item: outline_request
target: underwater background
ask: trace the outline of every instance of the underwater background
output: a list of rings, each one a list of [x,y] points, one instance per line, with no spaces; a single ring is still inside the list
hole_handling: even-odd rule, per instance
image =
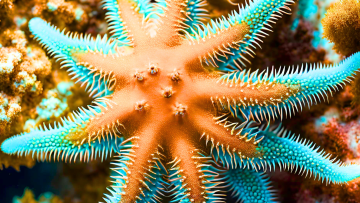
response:
[[[28,21],[34,17],[40,17],[62,29],[95,35],[104,35],[107,31],[107,25],[104,19],[105,13],[100,0],[81,0],[75,1],[53,0],[0,0],[0,143],[10,136],[24,132],[44,122],[49,123],[57,121],[79,107],[91,104],[91,97],[85,93],[85,88],[71,81],[71,78],[49,54],[44,51],[34,39],[28,28]],[[292,14],[283,16],[273,27],[273,32],[265,39],[261,49],[257,49],[255,58],[250,58],[252,70],[308,63],[334,64],[360,50],[360,3],[356,0],[299,0],[291,6]],[[31,156],[18,158],[0,152],[0,203],[89,203],[102,201],[103,194],[110,185],[110,160],[102,162],[97,160],[86,163],[43,163],[33,160]],[[360,78],[358,74],[353,82],[338,93],[333,94],[333,98],[310,109],[306,108],[291,118],[283,121],[287,128],[322,147],[327,152],[336,155],[341,161],[359,163],[360,153]],[[279,202],[313,203],[338,202],[360,202],[360,182],[353,181],[343,185],[324,184],[320,181],[287,172],[269,172]],[[245,4],[243,0],[229,2],[225,0],[208,0],[209,18],[215,18],[226,14],[237,7],[234,3]],[[229,196],[228,202],[234,202]]]

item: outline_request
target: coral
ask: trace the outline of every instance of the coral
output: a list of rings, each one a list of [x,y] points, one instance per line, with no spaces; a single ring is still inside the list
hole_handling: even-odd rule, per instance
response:
[[[59,83],[58,78],[54,78],[55,72],[50,75],[52,67],[50,61],[43,50],[34,45],[29,38],[28,25],[28,20],[34,16],[40,16],[62,25],[65,19],[67,25],[72,24],[72,27],[83,28],[85,24],[91,20],[93,25],[99,21],[93,22],[97,16],[101,16],[102,12],[85,12],[97,7],[98,1],[74,2],[33,0],[25,1],[14,1],[4,0],[0,2],[0,92],[0,143],[11,134],[18,133],[34,126],[47,119],[46,117],[51,117],[50,121],[55,120],[54,116],[58,114],[65,115],[69,109],[73,109],[73,105],[81,105],[85,103],[80,101],[84,97],[69,100],[62,96],[59,98],[53,95],[52,101],[57,101],[60,108],[56,110],[52,108],[53,114],[45,108],[46,102],[41,103],[42,98],[48,94],[48,89],[53,88]],[[21,166],[32,167],[35,163],[30,156],[22,158],[6,155],[0,151],[0,169],[12,167],[19,171]],[[48,2],[55,3],[58,7],[56,11],[51,11],[46,7]],[[36,108],[43,108],[39,115]],[[36,7],[43,9],[37,14]],[[69,108],[64,106],[69,102]]]
[[[62,197],[65,202],[101,202],[102,200],[103,193],[106,192],[106,187],[111,186],[110,177],[110,171],[109,169],[110,165],[110,161],[102,162],[99,160],[95,160],[86,164],[79,163],[69,164],[63,164],[63,173],[62,180],[65,178],[69,180],[72,186],[73,187],[62,187],[64,195]]]
[[[323,133],[327,140],[323,142],[324,147],[329,151],[335,154],[342,160],[352,160],[356,159],[360,157],[360,148],[359,144],[360,138],[360,124],[359,119],[351,121],[346,122],[342,121],[339,117],[338,112],[337,112],[327,118],[325,120],[323,115],[320,119],[325,121],[320,124],[317,123],[316,125],[322,125],[322,127],[315,130],[319,133]],[[348,112],[343,112],[344,115]]]
[[[351,91],[354,96],[353,100],[352,101],[354,105],[359,105],[360,103],[360,77],[356,77],[354,81],[351,86]]]
[[[35,120],[31,119],[26,121],[24,129],[27,130],[39,125],[42,122],[46,121],[50,121],[51,119],[55,119],[59,117],[69,110],[67,98],[73,94],[70,90],[72,86],[73,88],[73,83],[71,82],[60,82],[55,89],[48,90],[46,94],[46,97],[42,99],[40,103],[36,108],[36,113],[37,115]]]
[[[49,192],[44,194],[40,195],[39,200],[35,200],[33,192],[29,189],[25,189],[24,193],[22,197],[14,197],[13,202],[14,203],[63,203],[63,201],[58,197]]]
[[[20,98],[17,96],[13,96],[15,97],[8,96],[2,92],[0,94],[0,122],[2,126],[6,126],[10,121],[14,119],[14,118],[21,110],[21,108],[19,104]]]
[[[358,153],[356,147],[357,149],[357,142],[358,144],[357,138],[359,136],[349,134],[350,128],[347,128],[350,126],[341,126],[335,118],[332,118],[329,123],[325,125],[324,134],[325,134],[327,139],[329,139],[327,143],[332,143],[333,145],[327,147],[330,151],[338,155],[339,158],[343,160],[344,158],[349,157],[353,157]]]
[[[9,154],[27,155],[31,154],[39,160],[89,161],[98,158],[103,160],[115,153],[119,155],[113,163],[113,184],[103,199],[107,202],[161,202],[164,196],[169,196],[172,202],[222,202],[227,190],[233,191],[233,199],[248,202],[273,202],[276,198],[275,192],[270,189],[266,170],[275,170],[276,166],[282,169],[312,176],[328,183],[345,183],[357,179],[360,175],[360,165],[343,163],[310,142],[285,130],[279,125],[269,125],[270,120],[278,122],[295,114],[303,108],[328,99],[331,94],[348,81],[360,67],[360,53],[355,54],[335,65],[304,65],[291,68],[267,69],[260,73],[243,70],[249,61],[246,57],[254,57],[256,49],[271,30],[271,24],[291,10],[288,6],[295,2],[288,0],[256,0],[224,17],[206,23],[202,17],[205,13],[203,0],[161,0],[156,3],[137,0],[104,0],[111,37],[101,37],[93,38],[89,35],[82,35],[60,31],[39,18],[33,18],[29,23],[30,31],[50,53],[54,55],[78,82],[83,84],[94,99],[90,106],[80,108],[69,117],[48,127],[44,125],[7,139],[1,145],[2,151]],[[28,81],[34,86],[30,77],[23,76],[17,82],[24,92],[32,90],[26,89]]]
[[[44,80],[45,77],[50,74],[51,68],[51,64],[45,54],[41,49],[26,45],[27,41],[22,31],[18,31],[6,30],[0,37],[0,43],[2,46],[0,49],[0,75],[2,79],[2,82],[0,86],[1,93],[0,94],[0,124],[1,122],[0,134],[5,134],[5,130],[21,112],[23,107],[30,104],[23,104],[22,100],[29,95],[35,96],[41,94],[43,89],[41,80]]]
[[[14,7],[13,0],[2,0],[0,3],[0,30],[2,30],[2,26],[3,27],[9,24],[4,20],[5,19],[9,18],[12,13],[13,13],[14,9]]]
[[[301,20],[305,21],[310,24],[313,28],[314,32],[313,33],[313,37],[311,42],[313,47],[317,49],[322,49],[326,50],[326,58],[333,62],[339,62],[342,58],[333,50],[334,44],[323,38],[323,33],[324,31],[322,23],[321,25],[321,20],[325,15],[328,8],[335,0],[299,0],[299,4],[298,9],[296,13],[296,18],[293,23],[293,29],[296,28]]]
[[[0,88],[0,141],[2,141],[9,136],[11,125],[24,125],[20,122],[15,122],[20,116],[28,114],[27,109],[36,104],[31,101],[36,101],[35,97],[42,93],[43,88],[42,86],[44,79],[51,73],[51,64],[49,60],[42,49],[27,44],[27,41],[23,32],[19,30],[7,30],[0,35],[0,75],[1,79]],[[16,158],[0,153],[0,168],[13,166],[17,171],[22,164],[29,167],[33,166],[34,162],[30,157],[22,158]]]
[[[33,167],[35,163],[33,159],[30,156],[19,158],[7,155],[8,154],[0,153],[0,170],[3,170],[3,168],[13,167],[16,171],[20,171],[20,166],[25,166],[29,168]],[[0,141],[3,141],[3,139],[0,139]]]
[[[342,187],[338,186],[334,186],[332,189],[333,192],[335,197],[335,202],[342,202],[355,203],[359,202],[360,195],[360,182],[358,181],[352,181]]]
[[[9,28],[14,29],[15,27],[24,31],[27,31],[27,25],[29,20],[33,17],[42,17],[62,27],[69,26],[67,27],[78,29],[86,29],[95,24],[98,26],[102,23],[97,18],[102,15],[102,12],[93,11],[93,9],[98,7],[100,2],[99,0],[77,1],[51,0],[30,0],[26,1],[22,0],[14,2],[12,1],[6,0],[0,2],[0,30],[4,31],[4,30]]]
[[[284,58],[283,62],[292,63],[298,63],[302,61],[306,62],[319,61],[319,58],[322,62],[324,57],[315,57],[315,60],[312,59],[312,56],[316,55],[316,49],[312,46],[313,34],[314,31],[309,22],[302,20],[299,20],[297,28],[293,31],[287,27],[283,28],[282,32],[278,34],[276,41],[279,45],[278,54],[277,53],[278,58]]]
[[[66,2],[63,0],[43,0],[45,1],[41,1],[33,7],[33,12],[34,16],[38,16],[45,15],[48,13],[55,17],[63,20],[66,24],[70,24],[74,21],[81,21],[82,23],[87,22],[87,16],[84,11],[80,6],[78,6],[73,2]]]
[[[324,37],[335,43],[334,49],[339,53],[345,56],[348,56],[360,50],[360,46],[359,42],[360,38],[358,34],[360,27],[359,16],[360,18],[360,2],[357,0],[340,0],[332,5],[327,11],[326,15],[322,22],[324,29]]]

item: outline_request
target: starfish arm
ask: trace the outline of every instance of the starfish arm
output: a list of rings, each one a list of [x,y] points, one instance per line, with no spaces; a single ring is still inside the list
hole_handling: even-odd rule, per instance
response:
[[[46,126],[33,129],[29,132],[14,136],[9,138],[2,143],[1,148],[3,152],[10,154],[26,155],[32,153],[33,157],[37,154],[37,159],[42,160],[49,160],[53,159],[69,161],[78,159],[81,161],[88,161],[101,156],[102,160],[114,152],[119,152],[123,138],[109,134],[101,140],[92,140],[88,142],[73,139],[73,137],[82,136],[90,119],[95,116],[94,112],[99,112],[101,108],[95,107],[89,107],[93,110],[88,110],[82,109],[81,111],[73,113],[73,118],[62,118],[62,124],[55,123],[53,127],[49,126],[48,129]]]
[[[153,38],[152,41],[159,44],[171,47],[178,45],[181,39],[181,35],[179,33],[180,30],[185,29],[183,24],[185,20],[185,16],[183,15],[186,4],[185,5],[185,0],[163,0],[158,3],[159,6],[163,6],[162,11],[158,13],[159,18],[156,26],[156,34]]]
[[[187,38],[177,49],[178,52],[183,54],[184,61],[191,61],[195,59],[199,59],[200,61],[218,68],[218,62],[222,60],[217,56],[224,56],[224,57],[228,54],[233,54],[230,52],[230,48],[235,48],[239,46],[242,42],[246,35],[249,34],[250,28],[246,23],[240,23],[224,20],[220,27],[214,22],[202,28],[198,27],[197,32],[194,31],[194,35]]]
[[[205,26],[197,26],[197,31],[194,30],[192,35],[187,35],[188,41],[195,43],[193,44],[204,43],[204,41],[216,42],[203,54],[194,56],[200,56],[203,61],[208,65],[211,65],[219,68],[219,70],[226,71],[237,69],[241,69],[241,66],[237,63],[237,59],[244,67],[243,59],[249,62],[244,56],[244,54],[252,55],[255,51],[251,50],[256,48],[253,44],[260,46],[258,43],[263,41],[258,37],[264,38],[268,34],[263,31],[266,30],[270,30],[264,25],[271,26],[267,23],[272,22],[282,16],[278,16],[277,13],[281,15],[283,11],[280,9],[290,9],[287,5],[294,2],[291,0],[280,0],[275,3],[271,1],[254,0],[245,8],[240,8],[239,12],[234,12],[227,17],[223,17],[211,22]],[[228,33],[232,33],[230,38],[222,39],[221,36],[224,36],[223,32]],[[218,66],[217,62],[222,62],[222,64]],[[209,40],[209,38],[215,38],[216,39]],[[200,45],[196,45],[197,49]],[[236,29],[230,29],[232,28],[238,28]]]
[[[220,153],[219,149],[222,146],[224,150],[229,150],[234,153],[241,153],[245,157],[250,158],[255,157],[259,154],[256,150],[257,146],[252,139],[252,134],[250,129],[243,131],[242,134],[236,132],[237,129],[224,128],[221,122],[215,122],[222,117],[214,119],[212,115],[203,113],[204,114],[198,114],[191,119],[193,121],[194,129],[195,127],[200,135],[201,135],[200,139],[206,139],[206,147],[210,142],[211,151],[215,152]],[[243,124],[236,124],[236,127],[239,126],[243,126]],[[231,127],[235,126],[235,125],[231,126]]]
[[[344,164],[339,161],[335,162],[335,159],[330,160],[330,154],[326,154],[323,150],[319,151],[319,147],[315,149],[315,144],[312,143],[304,139],[300,139],[300,136],[295,136],[283,129],[279,127],[273,131],[270,130],[269,126],[264,130],[250,126],[250,125],[238,130],[242,134],[250,129],[255,141],[257,139],[254,143],[258,144],[257,151],[259,155],[258,157],[250,158],[245,158],[240,155],[242,154],[233,153],[220,147],[220,154],[213,150],[214,159],[224,167],[229,168],[229,163],[234,168],[246,168],[250,170],[265,170],[273,168],[275,170],[276,165],[284,169],[301,173],[302,174],[318,176],[319,180],[336,183],[344,183],[360,177],[360,165],[348,165]]]
[[[146,113],[143,111],[146,107],[141,105],[143,103],[138,104],[139,98],[134,92],[129,93],[128,91],[124,90],[125,91],[116,92],[110,96],[113,96],[108,99],[104,99],[102,103],[95,102],[99,107],[99,111],[94,113],[94,115],[86,124],[83,130],[84,133],[70,137],[74,140],[79,140],[82,142],[89,142],[96,139],[100,140],[104,138],[109,135],[120,135],[126,137],[133,136],[133,134],[136,130],[147,117]]]
[[[103,7],[106,11],[106,15],[105,19],[106,19],[109,27],[108,28],[110,31],[111,37],[116,39],[118,43],[117,45],[120,46],[128,46],[131,44],[131,40],[129,38],[125,23],[124,22],[120,16],[121,11],[120,13],[119,5],[117,0],[104,0],[102,1]],[[140,14],[144,15],[143,18],[148,18],[152,13],[152,5],[150,4],[149,0],[132,0],[135,4],[135,10]]]
[[[117,0],[102,0],[103,7],[106,11],[106,16],[105,18],[108,24],[109,33],[110,33],[112,38],[114,38],[118,40],[118,46],[127,46],[131,44],[131,42],[128,36],[128,34],[123,24],[123,22],[119,15],[119,9],[118,5]]]
[[[159,0],[156,4],[157,18],[161,20],[163,16],[166,16],[166,25],[167,29],[165,30],[165,25],[163,25],[163,28],[157,33],[161,33],[163,38],[161,31],[167,31],[172,25],[175,29],[172,30],[170,34],[168,31],[169,39],[173,36],[179,37],[178,32],[188,33],[190,36],[197,29],[197,25],[202,24],[208,17],[208,11],[204,8],[207,4],[206,0],[188,0],[184,2],[185,6],[183,9],[179,3],[178,10],[173,9],[170,12],[168,9],[174,6],[169,4],[174,4],[177,2],[169,2],[166,0]],[[173,20],[169,22],[168,19],[167,13],[171,14],[171,13],[176,15],[173,15]]]
[[[147,126],[147,127],[140,128],[137,132],[136,137],[131,137],[132,148],[128,152],[127,154],[121,154],[121,158],[115,169],[118,171],[118,175],[116,183],[121,192],[117,198],[120,199],[119,203],[135,202],[140,199],[140,196],[144,196],[143,191],[148,190],[149,186],[147,180],[148,169],[152,168],[156,162],[153,158],[160,154],[158,149],[159,147],[159,143],[156,136],[159,130],[156,126],[152,127]]]
[[[29,28],[32,33],[48,51],[51,55],[55,55],[56,59],[61,61],[61,67],[67,67],[70,75],[74,75],[73,78],[85,85],[88,92],[95,95],[95,97],[105,96],[111,93],[111,80],[105,80],[105,75],[101,75],[97,72],[95,72],[82,65],[78,64],[75,55],[81,53],[86,53],[90,51],[102,50],[103,53],[109,53],[114,50],[115,44],[107,39],[106,36],[102,39],[98,34],[97,40],[93,39],[88,35],[84,37],[81,34],[79,38],[76,34],[68,32],[66,35],[64,30],[62,32],[39,18],[32,18],[29,23]]]
[[[207,194],[206,188],[204,184],[206,182],[203,178],[204,175],[201,169],[202,165],[201,160],[196,158],[197,157],[195,153],[197,150],[190,141],[186,140],[186,135],[181,137],[177,137],[177,139],[172,139],[169,145],[171,152],[172,161],[168,163],[170,165],[169,174],[169,181],[176,187],[172,189],[175,191],[171,202],[205,202],[207,198],[206,196]]]
[[[206,0],[189,0],[185,3],[187,4],[184,14],[185,12],[186,19],[184,23],[187,24],[184,26],[188,28],[185,28],[186,33],[187,31],[191,36],[193,33],[193,31],[197,29],[197,25],[203,24],[209,17],[208,11],[205,7],[207,6],[207,4]]]
[[[119,7],[118,2],[117,0],[104,0],[102,1],[103,7],[106,11],[106,15],[105,19],[106,19],[109,27],[108,28],[110,31],[111,37],[116,39],[118,43],[117,45],[120,46],[128,46],[131,44],[125,24],[120,16],[120,11]],[[135,10],[140,14],[144,14],[143,18],[147,18],[151,15],[152,11],[152,7],[149,1],[147,0],[133,0],[136,6]]]
[[[290,14],[291,9],[287,7],[295,2],[292,0],[281,0],[274,2],[274,1],[252,0],[245,8],[243,7],[240,8],[239,12],[235,12],[228,17],[234,20],[232,21],[244,22],[250,26],[250,32],[243,41],[240,46],[235,49],[231,47],[228,51],[234,54],[225,57],[219,56],[222,62],[219,66],[219,70],[224,71],[232,71],[237,69],[241,69],[246,66],[246,62],[250,63],[246,56],[254,57],[255,53],[254,51],[257,47],[261,48],[260,43],[263,43],[262,39],[269,35],[267,32],[272,32],[272,27],[269,23],[276,23],[277,19],[282,17],[283,14]]]
[[[163,197],[165,197],[165,191],[167,190],[168,184],[164,178],[168,175],[167,170],[163,164],[163,155],[159,152],[154,154],[149,161],[151,163],[144,173],[143,185],[141,187],[141,192],[138,197],[136,201],[137,203],[158,202],[162,202]],[[113,175],[111,176],[113,184],[109,189],[110,194],[105,194],[104,199],[106,203],[114,203],[121,202],[122,198],[121,197],[124,193],[124,185],[126,185],[126,171],[128,167],[126,163],[132,159],[131,154],[133,150],[131,148],[131,142],[127,144],[127,148],[120,151],[119,156],[112,164],[114,166],[113,171]]]
[[[129,95],[126,91],[121,91],[113,94],[111,99],[101,98],[94,100],[94,105],[88,106],[88,109],[80,108],[78,112],[73,112],[73,118],[62,118],[63,123],[58,125],[54,124],[54,128],[39,128],[24,134],[10,138],[2,143],[2,150],[6,153],[14,154],[15,153],[28,153],[32,151],[39,153],[57,150],[54,153],[66,152],[66,160],[73,152],[76,156],[78,152],[84,152],[96,150],[95,156],[101,147],[111,146],[105,150],[107,156],[108,152],[115,151],[119,138],[123,133],[119,132],[123,130],[126,133],[131,133],[134,125],[138,126],[138,121],[144,117],[141,113],[135,110],[136,101],[129,100],[124,98]],[[127,129],[123,128],[126,124]],[[136,97],[129,96],[135,99]],[[56,142],[53,141],[55,138]],[[130,117],[132,118],[130,122]]]
[[[190,33],[191,34],[195,28],[196,31],[196,25],[204,23],[205,20],[209,18],[209,16],[208,12],[206,8],[207,4],[206,0],[188,0],[185,2],[186,6],[184,9],[184,12],[185,18],[183,23],[185,31]],[[153,3],[154,7],[154,15],[157,20],[161,18],[164,14],[167,6],[167,1],[165,0],[157,0],[156,3]]]
[[[120,89],[126,86],[131,78],[133,77],[135,73],[133,69],[133,65],[131,62],[133,58],[127,55],[122,55],[122,53],[118,52],[114,54],[110,53],[106,54],[99,52],[88,52],[86,53],[82,53],[76,55],[78,63],[82,64],[88,68],[92,74],[92,72],[97,73],[102,80],[106,81],[109,87],[112,91],[115,86]]]
[[[201,94],[202,99],[211,98],[220,107],[228,110],[236,117],[245,116],[251,119],[259,121],[274,119],[280,117],[282,120],[285,111],[285,117],[290,116],[297,111],[301,111],[303,106],[307,105],[309,107],[315,103],[328,99],[328,93],[332,94],[332,91],[337,91],[339,86],[345,85],[345,82],[350,82],[351,77],[357,72],[360,67],[359,58],[360,60],[360,53],[357,53],[338,64],[329,66],[317,65],[305,65],[296,69],[281,70],[269,73],[268,69],[260,74],[256,72],[244,71],[223,75],[217,82],[216,79],[206,79],[197,81],[196,87]]]
[[[117,0],[117,6],[116,6],[119,16],[116,18],[121,18],[122,24],[125,28],[128,36],[131,40],[132,45],[135,47],[143,46],[149,40],[149,36],[146,33],[146,29],[145,25],[146,17],[151,16],[151,6],[148,5],[148,1],[136,0]]]
[[[253,170],[249,170],[240,168],[230,169],[226,170],[224,169],[220,169],[220,174],[221,178],[220,181],[224,182],[225,188],[226,186],[226,191],[230,191],[232,192],[231,196],[234,197],[237,202],[249,203],[256,202],[261,202],[274,203],[276,198],[274,192],[271,188],[269,178],[266,173],[257,172]]]
[[[293,171],[295,167],[295,174],[299,168],[300,169],[299,173],[304,174],[306,171],[306,177],[310,172],[310,176],[314,174],[314,178],[318,177],[318,180],[335,183],[345,183],[360,177],[360,165],[350,164],[352,165],[345,164],[335,158],[330,160],[331,155],[326,153],[324,150],[319,150],[320,147],[316,147],[314,143],[304,139],[300,139],[300,136],[296,136],[290,132],[288,132],[280,127],[271,132],[269,127],[263,131],[259,132],[266,135],[263,141],[259,143],[259,150],[263,155],[261,160],[271,167],[270,164],[276,163],[281,167],[287,170]],[[279,147],[273,150],[275,146]]]
[[[206,156],[198,151],[195,151],[192,157],[194,162],[195,161],[197,165],[197,169],[204,189],[205,202],[225,202],[224,199],[225,195],[219,187],[221,183],[219,179],[219,174],[216,170],[213,165],[212,157]],[[179,159],[175,159],[171,162],[169,162],[170,167],[169,172],[169,181],[172,186],[170,192],[172,198],[170,202],[191,202],[191,190],[186,186],[187,182],[185,181],[188,174],[184,173],[184,169],[180,167],[181,163],[180,157]]]
[[[160,16],[164,14],[166,8],[166,4],[167,4],[166,0],[157,0],[152,4],[153,6],[153,10],[154,18],[156,18],[157,20],[161,17]]]

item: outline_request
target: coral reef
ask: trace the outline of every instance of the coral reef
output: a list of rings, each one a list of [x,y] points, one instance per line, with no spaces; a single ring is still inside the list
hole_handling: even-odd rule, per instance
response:
[[[0,75],[1,79],[0,88],[0,141],[4,140],[9,134],[11,125],[23,126],[23,123],[19,122],[15,122],[22,113],[27,114],[27,111],[23,112],[23,109],[26,109],[36,101],[36,96],[40,95],[43,90],[42,85],[44,80],[51,73],[51,64],[44,51],[39,48],[27,44],[24,32],[17,30],[8,29],[0,35]],[[34,162],[29,158],[15,159],[1,153],[0,156],[0,168],[11,166],[18,170],[20,165],[32,166]]]
[[[339,62],[341,60],[341,56],[340,56],[333,50],[334,44],[329,42],[327,38],[323,38],[324,28],[321,22],[321,20],[324,16],[327,10],[332,3],[337,0],[300,0],[298,8],[296,13],[296,17],[292,26],[294,30],[298,25],[300,20],[304,20],[312,25],[314,30],[313,34],[313,38],[311,42],[314,48],[318,49],[320,48],[326,50],[326,58],[331,61],[335,63]]]
[[[324,29],[324,37],[335,43],[334,49],[339,53],[345,56],[348,56],[355,52],[360,50],[360,37],[358,34],[360,27],[359,17],[360,13],[360,2],[357,0],[340,0],[332,5],[328,10],[325,17],[322,22]]]
[[[5,168],[12,167],[16,170],[18,171],[20,170],[20,166],[32,167],[35,163],[35,162],[30,156],[21,158],[7,155],[8,154],[0,153],[0,170],[2,170],[5,166]],[[1,141],[3,140],[2,138]]]
[[[61,63],[77,81],[83,84],[94,100],[87,108],[81,107],[69,117],[48,127],[44,125],[8,139],[2,143],[1,148],[6,153],[24,155],[32,154],[40,160],[88,161],[97,158],[102,160],[115,153],[119,153],[114,163],[113,185],[104,198],[106,202],[137,202],[160,201],[165,196],[169,196],[172,202],[204,202],[223,201],[227,190],[234,191],[232,198],[246,202],[273,202],[276,198],[274,191],[270,190],[266,171],[279,168],[319,179],[328,183],[343,183],[355,180],[360,176],[359,165],[342,162],[319,148],[315,148],[315,144],[290,133],[278,125],[269,125],[270,120],[278,122],[295,114],[306,106],[311,106],[323,100],[329,100],[329,95],[338,90],[360,67],[359,52],[334,65],[304,65],[291,68],[267,69],[260,73],[243,70],[250,61],[245,57],[254,57],[256,49],[271,30],[271,24],[290,10],[291,0],[267,1],[256,0],[225,17],[206,23],[202,17],[206,14],[203,0],[165,0],[154,3],[146,1],[104,0],[111,37],[96,37],[62,32],[39,18],[33,18],[29,23],[30,31]],[[25,88],[31,79],[20,75],[14,86],[24,92],[33,90]],[[55,112],[45,109],[45,119],[59,116],[65,107],[59,105]],[[352,142],[338,144],[345,149],[353,149]],[[335,136],[345,133],[338,128]],[[51,5],[54,10],[58,9],[59,5]],[[55,102],[48,97],[46,101]]]
[[[10,18],[11,15],[13,11],[14,3],[13,5],[13,0],[4,0],[0,2],[0,30],[3,26],[4,28],[7,24],[8,23],[4,20]]]
[[[36,108],[36,119],[30,119],[26,121],[24,128],[25,130],[29,130],[39,125],[41,122],[53,120],[60,117],[60,116],[64,115],[64,112],[67,112],[69,109],[67,98],[72,95],[72,91],[70,89],[75,85],[71,82],[62,82],[58,84],[56,88],[47,91],[45,98],[43,98]]]
[[[111,185],[110,178],[110,161],[101,162],[100,160],[95,160],[86,164],[79,163],[67,164],[63,164],[63,175],[62,179],[67,178],[71,184],[72,187],[63,187],[61,184],[61,190],[63,190],[63,195],[61,196],[64,202],[98,202],[102,202],[103,193],[107,192],[106,188]]]
[[[23,32],[21,31],[6,30],[0,37],[0,42],[1,46],[0,51],[0,75],[2,79],[0,99],[1,106],[0,107],[0,124],[1,122],[0,134],[4,134],[4,129],[11,124],[16,117],[20,113],[23,100],[36,96],[42,93],[42,82],[46,76],[50,75],[51,69],[51,63],[42,50],[36,47],[27,46],[27,41]]]
[[[30,189],[25,189],[24,193],[22,197],[14,197],[13,202],[14,203],[63,203],[63,202],[60,198],[56,196],[51,193],[45,193],[41,195],[37,201],[34,197],[34,195]]]
[[[76,2],[69,3],[62,1],[18,1],[14,4],[13,1],[0,1],[0,75],[1,79],[0,88],[0,142],[10,135],[16,133],[29,129],[46,120],[51,121],[56,120],[60,115],[64,115],[70,110],[74,108],[72,105],[83,105],[83,102],[78,102],[79,99],[83,99],[85,95],[81,94],[82,98],[67,100],[72,95],[63,95],[48,89],[55,88],[65,79],[58,76],[63,73],[51,72],[52,65],[44,51],[35,44],[31,43],[29,36],[27,25],[29,19],[35,16],[40,16],[64,26],[66,24],[78,28],[83,28],[91,19],[93,23],[100,23],[87,17],[100,15],[95,12],[89,15],[85,13],[85,10],[89,10],[97,5],[96,1],[90,2],[83,6]],[[0,168],[13,166],[17,171],[21,165],[30,167],[35,163],[30,157],[24,158],[19,158],[11,157],[0,152]],[[52,10],[48,7],[58,7]],[[69,102],[70,108],[67,107]],[[73,22],[77,22],[75,26]]]

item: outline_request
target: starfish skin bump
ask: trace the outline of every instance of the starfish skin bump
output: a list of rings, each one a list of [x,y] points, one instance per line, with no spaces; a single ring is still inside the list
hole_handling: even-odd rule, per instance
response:
[[[103,0],[111,38],[85,36],[59,30],[36,17],[29,22],[30,31],[50,53],[55,56],[77,81],[86,86],[86,90],[94,97],[94,102],[86,108],[81,106],[70,118],[62,118],[62,122],[48,127],[44,126],[10,138],[2,143],[1,148],[5,153],[23,155],[31,154],[39,160],[89,161],[98,158],[104,159],[117,153],[112,170],[113,185],[103,199],[107,202],[163,202],[164,197],[170,198],[170,202],[225,202],[226,192],[231,190],[235,199],[244,202],[275,202],[276,198],[266,174],[266,170],[283,169],[317,177],[328,183],[344,183],[360,177],[360,166],[340,163],[310,142],[293,135],[280,127],[272,127],[268,123],[274,120],[278,121],[293,115],[302,108],[327,99],[329,94],[350,79],[360,67],[360,53],[356,54],[333,66],[309,65],[279,70],[266,70],[260,73],[242,70],[248,62],[247,57],[254,57],[254,50],[271,29],[271,24],[289,11],[293,0],[256,0],[225,17],[206,23],[207,18],[204,0],[159,0],[155,3],[139,0]]]

